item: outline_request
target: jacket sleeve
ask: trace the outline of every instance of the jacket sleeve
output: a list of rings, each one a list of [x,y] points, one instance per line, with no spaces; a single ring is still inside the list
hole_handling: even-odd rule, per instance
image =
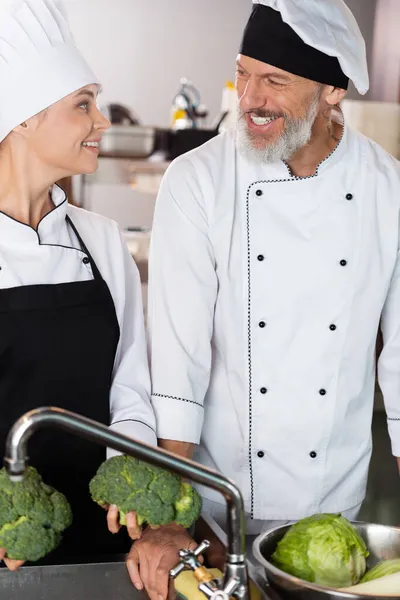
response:
[[[381,319],[381,327],[383,338],[383,348],[378,363],[378,379],[383,395],[388,422],[388,428],[391,440],[393,456],[400,457],[400,222],[399,224],[399,236],[397,256]],[[397,160],[393,159],[397,175],[398,184],[397,189],[400,185],[400,164]]]
[[[149,350],[152,384],[152,401],[156,417],[158,438],[194,443],[200,442],[203,419],[203,403],[209,383],[211,363],[211,344],[215,303],[217,294],[217,280],[213,250],[208,234],[209,224],[200,186],[193,165],[186,159],[178,159],[168,170],[162,183],[156,205],[150,253],[149,303],[148,310],[149,332]]]
[[[120,257],[121,265],[116,265],[114,274],[119,296],[114,298],[120,329],[120,338],[115,360],[110,397],[110,405],[111,427],[121,433],[152,445],[157,445],[157,439],[155,429],[155,419],[150,400],[150,381],[146,345],[140,276],[137,267],[118,231],[118,241],[119,247],[115,254]],[[108,456],[117,454],[109,448]]]

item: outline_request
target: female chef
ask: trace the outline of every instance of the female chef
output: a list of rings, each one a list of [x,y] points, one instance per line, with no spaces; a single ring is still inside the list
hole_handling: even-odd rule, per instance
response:
[[[146,356],[140,281],[137,269],[122,240],[116,223],[69,205],[65,194],[54,182],[74,174],[91,173],[97,169],[100,138],[110,125],[97,108],[98,81],[76,49],[58,0],[12,0],[0,9],[0,295],[0,439],[3,446],[10,426],[23,413],[38,406],[53,405],[82,414],[156,446],[155,423],[149,399],[149,377]],[[66,533],[62,545],[48,560],[79,560],[84,557],[128,551],[128,537],[112,536],[107,530],[104,511],[89,499],[88,482],[106,456],[105,448],[58,430],[50,429],[34,435],[29,445],[30,463],[39,470],[45,481],[67,495],[74,513],[74,524]],[[10,569],[20,565],[5,558]]]

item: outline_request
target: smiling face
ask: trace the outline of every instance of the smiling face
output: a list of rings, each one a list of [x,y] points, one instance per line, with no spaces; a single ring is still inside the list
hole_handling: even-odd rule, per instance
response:
[[[287,160],[308,143],[311,137],[313,124],[322,107],[322,92],[324,86],[240,54],[237,61],[236,84],[238,96],[238,119],[237,142],[239,151],[251,160],[261,162],[275,162],[281,160]]]
[[[59,178],[80,174],[88,174],[96,171],[98,164],[99,145],[103,134],[110,126],[110,122],[105,118],[99,110],[96,103],[99,90],[99,85],[88,85],[64,98],[27,122],[26,138],[29,146],[29,151],[34,152],[37,160],[43,165],[53,170]]]

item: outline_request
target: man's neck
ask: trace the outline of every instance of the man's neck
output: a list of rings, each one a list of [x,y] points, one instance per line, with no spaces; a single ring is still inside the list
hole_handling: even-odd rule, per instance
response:
[[[316,174],[318,167],[336,148],[340,142],[342,135],[343,126],[329,117],[320,116],[315,120],[311,139],[309,143],[298,151],[287,163],[293,175],[299,177],[308,177]]]

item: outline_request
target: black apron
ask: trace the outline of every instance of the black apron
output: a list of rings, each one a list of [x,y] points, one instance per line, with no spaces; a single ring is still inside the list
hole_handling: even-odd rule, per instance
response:
[[[34,408],[51,405],[73,411],[107,425],[110,423],[109,398],[114,363],[120,332],[112,296],[94,261],[71,220],[67,216],[67,221],[79,240],[83,253],[82,258],[85,263],[91,262],[94,280],[50,285],[32,285],[0,290],[0,438],[3,447],[10,427],[23,413]],[[105,511],[94,503],[89,496],[88,483],[106,456],[106,448],[58,429],[52,428],[39,430],[29,441],[28,451],[31,465],[37,468],[46,482],[65,494],[70,501],[74,515],[73,525],[65,532],[62,545],[45,559],[42,564],[70,561],[75,562],[103,555],[125,552],[129,550],[129,541],[125,531],[115,536],[108,532]]]

